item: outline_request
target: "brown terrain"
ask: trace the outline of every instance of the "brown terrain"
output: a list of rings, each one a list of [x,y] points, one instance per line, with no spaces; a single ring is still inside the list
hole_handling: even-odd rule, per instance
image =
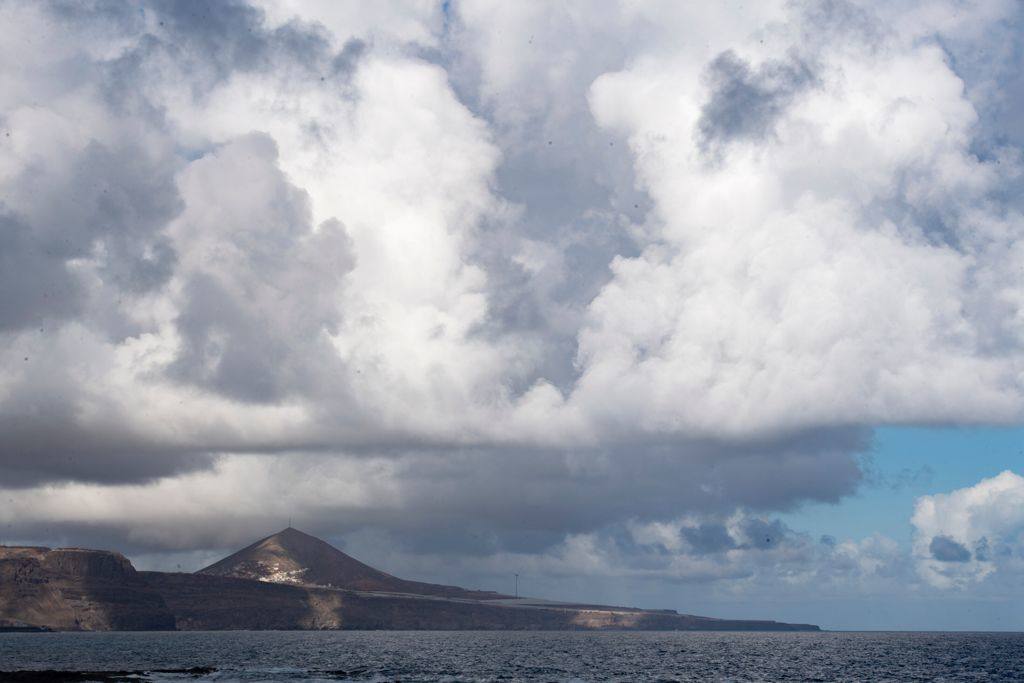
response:
[[[205,575],[231,577],[297,585],[311,585],[354,590],[465,598],[481,600],[512,597],[491,592],[467,590],[457,587],[403,580],[366,565],[319,539],[292,528],[287,529],[263,539],[197,572]]]
[[[113,552],[72,548],[54,549],[31,547],[0,547],[0,630],[26,630],[31,627],[59,630],[174,630],[175,617],[168,609],[163,599],[142,577],[125,557]]]
[[[817,630],[816,626],[765,621],[727,620],[678,614],[674,611],[573,604],[517,598],[495,593],[400,579],[365,565],[319,539],[288,528],[195,573],[137,572],[124,556],[109,551],[0,546],[0,630],[160,630],[299,629],[574,630],[602,629],[663,630]]]

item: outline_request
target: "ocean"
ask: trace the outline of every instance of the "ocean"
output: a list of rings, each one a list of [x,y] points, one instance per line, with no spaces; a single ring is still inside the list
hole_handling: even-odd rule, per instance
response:
[[[961,681],[1024,680],[1024,633],[989,633],[823,632],[817,633],[655,632],[261,632],[33,633],[0,633],[0,681],[95,681],[424,681],[769,681]]]

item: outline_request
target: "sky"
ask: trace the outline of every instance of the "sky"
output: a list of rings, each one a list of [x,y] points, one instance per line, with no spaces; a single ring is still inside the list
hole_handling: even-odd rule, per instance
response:
[[[508,591],[517,572],[522,594],[732,617],[772,618],[846,629],[1024,629],[1024,6],[1015,0],[777,1],[752,3],[592,2],[77,1],[0,2],[0,541],[119,549],[141,568],[191,571],[291,523],[386,571],[411,578]]]

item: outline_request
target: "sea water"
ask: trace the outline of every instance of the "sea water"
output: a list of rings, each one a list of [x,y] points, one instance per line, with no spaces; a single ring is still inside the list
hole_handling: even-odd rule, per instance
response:
[[[43,674],[41,670],[106,672],[76,676],[74,680],[303,681],[776,681],[957,681],[1024,680],[1024,633],[986,633],[825,632],[814,633],[617,632],[334,632],[23,633],[0,633],[0,680],[58,680],[73,674]]]

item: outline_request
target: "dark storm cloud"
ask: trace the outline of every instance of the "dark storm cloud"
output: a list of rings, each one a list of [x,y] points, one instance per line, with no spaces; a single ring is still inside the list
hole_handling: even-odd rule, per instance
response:
[[[131,3],[98,1],[49,3],[54,17],[74,25],[76,30],[109,33],[118,30],[125,33],[141,31],[149,26],[154,33],[140,36],[138,45],[120,57],[138,60],[140,56],[154,55],[154,48],[165,49],[197,84],[207,86],[237,71],[247,72],[268,68],[277,58],[286,58],[313,68],[329,54],[330,37],[322,26],[292,22],[273,29],[265,28],[263,11],[239,0],[208,2],[200,0],[147,0],[139,6]]]
[[[300,64],[315,65],[324,57],[329,46],[329,37],[323,29],[312,26],[301,26],[290,23],[269,31],[265,29],[263,12],[247,3],[227,0],[213,3],[200,0],[151,0],[149,6],[156,14],[173,43],[173,49],[205,69],[212,69],[218,78],[223,78],[235,71],[254,71],[269,66],[276,56],[284,55]]]
[[[576,332],[585,309],[612,276],[610,265],[616,257],[636,257],[640,251],[626,224],[642,222],[652,201],[637,185],[627,142],[598,128],[587,108],[585,94],[580,94],[575,115],[556,124],[542,119],[529,119],[515,135],[530,141],[527,145],[510,144],[495,177],[502,196],[515,204],[519,212],[513,221],[484,223],[474,259],[488,272],[489,318],[480,334],[495,340],[507,335],[538,336],[545,353],[535,372],[514,389],[523,391],[541,377],[568,393],[578,377]],[[536,247],[538,258],[550,258],[545,263],[526,263]]]
[[[857,41],[870,46],[878,46],[887,29],[878,17],[866,8],[848,0],[810,0],[795,3],[804,18],[802,29],[804,45],[825,48],[838,41],[846,43]]]
[[[811,432],[786,439],[740,445],[717,442],[636,443],[603,450],[562,451],[533,449],[467,450],[438,454],[420,452],[400,460],[397,480],[403,492],[403,507],[392,514],[382,510],[376,524],[393,530],[399,542],[424,552],[436,544],[447,546],[461,545],[466,552],[489,552],[497,548],[532,552],[555,544],[567,533],[588,532],[626,518],[646,520],[672,519],[691,511],[729,513],[738,506],[754,510],[787,510],[799,500],[835,501],[853,492],[862,478],[856,454],[867,447],[867,431],[857,429],[839,429]],[[750,547],[770,547],[786,534],[784,528],[751,526],[737,542]],[[714,528],[696,531],[692,541],[710,553],[728,543]],[[459,532],[449,539],[444,532],[458,521]],[[415,517],[404,514],[404,509],[417,510]]]
[[[152,158],[139,146],[129,143],[118,149],[112,149],[95,141],[88,144],[82,152],[70,158],[68,167],[48,169],[52,174],[53,182],[40,188],[47,190],[47,202],[38,210],[39,220],[33,229],[55,253],[72,258],[86,255],[97,238],[109,238],[117,245],[131,245],[162,228],[182,207],[174,183],[175,160],[168,158]],[[29,190],[26,185],[18,190]]]
[[[79,310],[84,298],[78,278],[67,270],[64,257],[50,250],[36,236],[28,225],[8,214],[0,214],[0,293],[0,331],[8,331],[47,323],[51,320],[68,318]]]
[[[943,535],[938,535],[933,538],[929,545],[929,551],[934,559],[944,562],[950,562],[961,563],[970,561],[972,556],[970,551],[966,547],[949,536]]]
[[[210,467],[215,460],[209,453],[161,443],[149,435],[134,432],[122,425],[110,424],[99,426],[81,424],[71,415],[52,412],[44,416],[9,414],[0,415],[0,485],[4,488],[21,488],[47,483],[76,481],[110,484],[135,483]]]
[[[445,15],[447,50],[426,50],[421,57],[445,67],[460,101],[489,124],[504,154],[494,176],[498,193],[516,207],[514,219],[484,222],[471,259],[485,268],[488,276],[488,319],[478,332],[487,339],[518,337],[535,343],[543,354],[532,374],[511,380],[512,394],[519,395],[541,377],[568,394],[579,375],[576,333],[585,308],[611,278],[610,264],[616,256],[633,257],[641,251],[626,224],[641,223],[653,203],[637,181],[627,139],[597,125],[587,97],[591,86],[601,74],[622,69],[629,57],[624,33],[637,30],[615,26],[615,40],[594,39],[577,53],[567,51],[556,81],[534,77],[490,98],[480,88],[486,78],[458,6],[453,6]],[[525,265],[522,259],[527,240],[554,256],[548,263]],[[540,41],[530,40],[523,49],[539,49]],[[557,111],[548,106],[558,99]]]
[[[737,544],[724,525],[718,522],[705,522],[692,527],[683,527],[681,532],[683,537],[695,553],[700,554],[720,553],[735,548]]]
[[[611,278],[610,262],[617,256],[636,256],[636,247],[625,232],[610,229],[601,219],[585,216],[585,200],[568,194],[564,203],[578,209],[579,213],[556,227],[532,239],[549,252],[540,256],[552,255],[551,261],[533,269],[517,260],[515,250],[520,243],[508,226],[488,226],[487,240],[477,257],[488,273],[489,303],[490,313],[487,323],[479,332],[487,338],[498,339],[508,335],[534,336],[542,340],[545,353],[534,373],[512,387],[517,394],[528,389],[541,377],[568,394],[582,370],[573,362],[578,352],[576,330],[588,304]],[[537,221],[539,231],[540,215],[525,216],[527,222]]]
[[[100,86],[111,105],[122,111],[130,111],[139,117],[160,120],[165,112],[146,100],[144,93],[149,83],[169,77],[161,62],[168,60],[174,63],[178,72],[175,77],[185,79],[195,97],[201,98],[217,85],[235,74],[284,68],[307,77],[332,78],[347,82],[365,51],[365,42],[352,38],[336,53],[331,49],[329,32],[320,24],[293,22],[267,29],[263,11],[239,0],[204,2],[200,0],[147,0],[140,5],[118,2],[54,2],[49,5],[54,17],[74,27],[75,32],[103,35],[138,33],[137,40],[114,58],[94,64],[100,77]]]
[[[29,215],[0,214],[3,268],[0,275],[5,285],[0,311],[0,329],[16,329],[37,324],[48,319],[65,319],[82,314],[88,298],[85,284],[68,269],[72,260],[93,256],[97,246],[102,245],[99,270],[107,287],[132,293],[142,293],[162,286],[170,276],[177,255],[160,231],[182,208],[172,176],[177,166],[174,159],[150,155],[141,147],[128,140],[115,149],[93,140],[80,151],[73,151],[60,161],[40,162],[15,178],[8,189],[20,195]]]
[[[333,74],[346,77],[352,74],[356,68],[359,61],[367,51],[367,46],[366,42],[357,38],[352,38],[345,43],[341,51],[338,52],[331,62],[331,70]]]
[[[815,84],[815,76],[809,65],[794,55],[786,60],[768,60],[755,69],[730,50],[717,56],[707,67],[705,77],[710,89],[710,97],[704,105],[698,124],[699,145],[707,153],[717,153],[732,141],[760,141],[772,135],[777,120],[799,93]]]
[[[144,15],[135,4],[116,0],[49,0],[44,3],[56,18],[72,23],[81,30],[88,30],[96,32],[126,32],[140,30],[144,23]]]
[[[59,234],[75,234],[76,223],[83,241],[104,240],[107,255],[102,266],[105,282],[133,293],[141,293],[161,286],[170,278],[176,258],[173,248],[159,232],[183,208],[172,177],[177,165],[173,159],[150,159],[142,151],[131,146],[114,150],[92,142],[72,167],[72,177],[58,201],[59,213],[49,215],[50,225],[43,227],[43,231],[52,234],[54,242],[59,243]]]
[[[510,448],[448,449],[368,453],[347,458],[368,463],[363,471],[370,491],[380,483],[373,471],[388,471],[386,494],[354,505],[296,499],[291,509],[285,492],[282,505],[269,506],[263,514],[244,501],[245,515],[220,514],[216,527],[204,534],[205,548],[228,547],[285,525],[289,514],[294,514],[294,524],[311,533],[341,538],[363,530],[372,530],[397,550],[418,554],[443,553],[452,556],[484,556],[499,552],[537,553],[559,546],[567,534],[605,532],[630,519],[638,522],[672,520],[691,513],[706,518],[679,531],[693,555],[715,558],[730,550],[769,551],[790,541],[792,533],[779,523],[752,518],[743,522],[733,536],[721,520],[741,506],[755,513],[789,509],[800,500],[834,501],[853,492],[861,478],[854,449],[866,447],[863,432],[855,431],[809,434],[783,441],[750,443],[743,446],[716,443],[639,444],[595,451]],[[334,464],[345,459],[340,454],[293,451],[284,442],[273,448],[253,448],[282,470],[281,486],[310,477],[335,478]],[[110,538],[109,544],[123,544],[123,521],[92,524],[97,538]],[[131,548],[138,551],[168,549],[164,535],[155,532],[149,541],[137,540]],[[167,467],[201,466],[203,462],[178,452]],[[155,448],[148,447],[135,467],[148,467],[144,457]],[[19,527],[18,533],[30,538],[33,529]],[[110,467],[117,467],[119,455],[110,457]],[[840,442],[849,450],[836,450]]]
[[[1009,144],[1019,148],[1024,146],[1024,118],[1019,114],[1024,103],[1024,48],[1018,40],[1016,44],[1014,68],[1000,85],[1002,97],[997,105],[991,111],[983,110],[986,120],[985,131],[999,143]],[[1018,17],[1012,29],[1019,35],[1024,32],[1024,8],[1018,5]]]
[[[666,549],[639,545],[622,523],[670,520],[693,514],[702,520],[679,529],[689,555],[719,562],[729,550],[769,554],[774,549],[791,547],[798,539],[781,522],[753,517],[743,518],[733,536],[722,520],[744,506],[764,511],[790,507],[796,499],[824,500],[851,493],[859,481],[853,457],[818,453],[827,468],[842,475],[808,481],[798,461],[788,460],[761,443],[751,452],[733,454],[733,463],[705,443],[703,452],[676,450],[674,459],[644,448],[608,454],[604,466],[583,464],[587,458],[599,458],[601,454],[499,449],[383,456],[379,466],[389,463],[396,473],[385,496],[355,504],[333,505],[330,500],[294,500],[294,508],[289,508],[287,494],[264,512],[252,509],[251,501],[243,501],[245,514],[222,513],[210,528],[188,535],[166,528],[126,540],[125,529],[132,520],[101,520],[60,525],[57,531],[94,540],[95,544],[137,553],[181,547],[232,548],[284,526],[293,513],[293,524],[308,532],[344,542],[345,537],[373,539],[371,555],[379,551],[472,558],[506,552],[531,554],[548,552],[562,544],[567,534],[598,534],[603,542],[612,543],[634,568],[664,569]],[[288,472],[281,480],[285,486],[295,472],[304,477],[330,477],[337,455],[282,451],[277,457]],[[758,483],[715,490],[716,484],[737,468],[749,470]],[[54,537],[55,527],[46,521],[14,528],[20,538]],[[725,574],[745,575],[728,568],[692,576],[684,580],[713,580]],[[191,460],[179,452],[173,455],[183,472],[189,463],[202,466],[202,459]],[[122,454],[108,455],[111,468],[117,467]],[[780,482],[782,486],[765,487],[765,481]]]
[[[4,243],[0,258],[7,262],[0,272],[7,295],[0,307],[0,329],[13,329],[86,315],[91,293],[79,273],[69,269],[75,259],[93,258],[113,299],[118,291],[141,293],[157,288],[168,280],[177,255],[159,231],[181,208],[173,182],[174,165],[163,158],[154,158],[127,140],[116,150],[94,141],[79,151],[70,151],[60,161],[43,159],[13,178],[8,189],[18,195],[23,214],[5,213],[0,238]]]
[[[178,356],[168,369],[172,376],[206,387],[224,395],[248,401],[267,402],[281,397],[280,380],[276,371],[288,354],[288,348],[281,340],[268,337],[258,313],[250,310],[246,302],[240,301],[212,274],[196,274],[185,288],[186,303],[177,319],[177,327],[182,332],[184,344]]]
[[[323,333],[337,322],[324,318],[318,327],[310,327],[300,339],[291,338],[285,322],[268,318],[228,289],[213,275],[201,273],[192,277],[184,291],[186,301],[176,322],[183,342],[180,352],[168,368],[169,377],[208,389],[227,397],[248,402],[271,403],[295,394],[306,395],[315,394],[326,370],[336,371],[333,381],[340,386],[344,372]],[[277,447],[255,444],[254,449],[274,451]],[[306,444],[282,444],[285,450]],[[292,305],[301,306],[302,302],[296,301]]]
[[[786,526],[780,520],[767,521],[755,518],[745,521],[742,527],[742,531],[745,541],[742,547],[765,550],[778,546],[785,540],[789,532]]]

